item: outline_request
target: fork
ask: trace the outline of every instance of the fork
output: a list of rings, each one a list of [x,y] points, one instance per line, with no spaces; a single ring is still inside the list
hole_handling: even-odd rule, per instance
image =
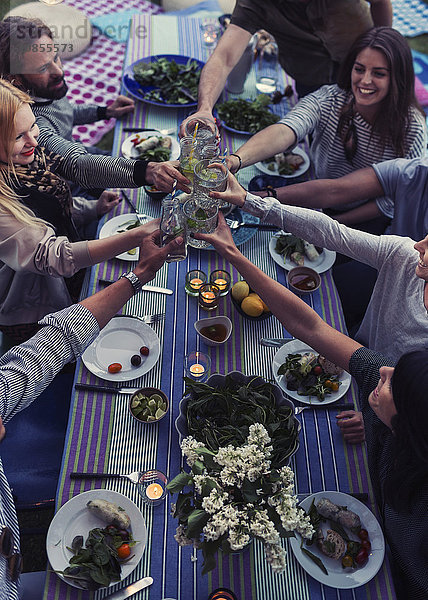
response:
[[[241,228],[239,227],[244,227],[255,228],[263,230],[278,230],[278,226],[268,224],[260,223],[255,223],[239,222],[239,221],[226,218],[226,222],[230,229],[235,230]]]
[[[70,479],[103,479],[116,478],[127,479],[134,484],[138,483],[143,473],[142,471],[137,471],[126,474],[105,473],[77,472],[70,472]]]
[[[140,316],[136,315],[128,315],[124,314],[118,316],[124,316],[128,317],[135,318],[142,321],[147,324],[154,324],[159,322],[165,319],[166,314],[164,312],[162,313],[156,313],[156,314]]]

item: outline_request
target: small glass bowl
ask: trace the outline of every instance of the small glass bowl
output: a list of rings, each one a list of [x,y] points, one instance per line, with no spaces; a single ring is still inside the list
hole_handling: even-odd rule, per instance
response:
[[[203,353],[199,351],[194,351],[189,353],[185,356],[184,363],[185,376],[197,381],[205,381],[208,377],[210,371],[211,365],[211,361],[210,357]]]
[[[141,496],[144,503],[150,506],[158,505],[164,501],[167,495],[167,488],[168,480],[164,473],[158,470],[150,470],[141,474],[140,478],[137,485],[137,489]]]
[[[202,285],[206,283],[207,279],[207,275],[203,271],[199,270],[192,270],[187,273],[185,279],[185,290],[188,295],[195,296],[199,296],[199,290]]]
[[[230,289],[231,283],[231,278],[230,274],[226,271],[222,270],[217,270],[210,273],[210,282],[218,287],[220,291],[220,296],[224,296],[228,294]]]
[[[214,284],[210,283],[206,283],[200,287],[199,291],[198,300],[200,308],[208,311],[215,310],[218,306],[220,295],[220,290],[218,286]]]

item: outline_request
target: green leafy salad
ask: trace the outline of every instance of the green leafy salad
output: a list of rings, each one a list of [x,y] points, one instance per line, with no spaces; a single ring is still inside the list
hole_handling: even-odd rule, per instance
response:
[[[230,100],[216,106],[217,113],[220,119],[228,126],[239,131],[252,133],[256,133],[264,128],[277,122],[280,118],[278,115],[274,114],[269,110],[268,106],[271,102],[271,98],[265,94],[260,94],[256,99],[252,101],[241,99]]]
[[[154,89],[147,91],[141,90],[146,100],[149,100],[165,104],[186,104],[196,102],[201,68],[195,60],[189,59],[186,64],[179,64],[175,61],[164,58],[160,58],[150,63],[140,62],[133,66],[135,80],[143,87],[152,86]]]

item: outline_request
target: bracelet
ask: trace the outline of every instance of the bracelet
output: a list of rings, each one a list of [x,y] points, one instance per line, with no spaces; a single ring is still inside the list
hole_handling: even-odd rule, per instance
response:
[[[269,197],[273,197],[276,199],[278,198],[276,190],[272,185],[268,185],[267,187],[266,185],[265,191],[267,192],[267,196]]]
[[[131,284],[134,291],[134,295],[138,293],[142,290],[143,285],[133,271],[130,271],[130,272],[122,274],[119,279],[126,278],[130,283]]]
[[[238,158],[239,162],[239,164],[238,169],[234,172],[237,173],[242,167],[242,161],[241,157],[238,154],[232,153],[231,152],[230,156],[234,156]]]

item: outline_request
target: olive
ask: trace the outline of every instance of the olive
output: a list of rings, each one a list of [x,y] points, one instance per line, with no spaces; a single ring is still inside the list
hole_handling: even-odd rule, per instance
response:
[[[144,346],[140,348],[140,354],[143,356],[148,356],[149,354],[149,348],[146,346]]]
[[[361,530],[358,533],[358,537],[362,540],[368,539],[369,535],[367,531],[368,530],[363,529],[359,529]]]
[[[131,364],[135,367],[136,367],[140,366],[141,362],[141,357],[138,355],[133,355],[131,358]]]

